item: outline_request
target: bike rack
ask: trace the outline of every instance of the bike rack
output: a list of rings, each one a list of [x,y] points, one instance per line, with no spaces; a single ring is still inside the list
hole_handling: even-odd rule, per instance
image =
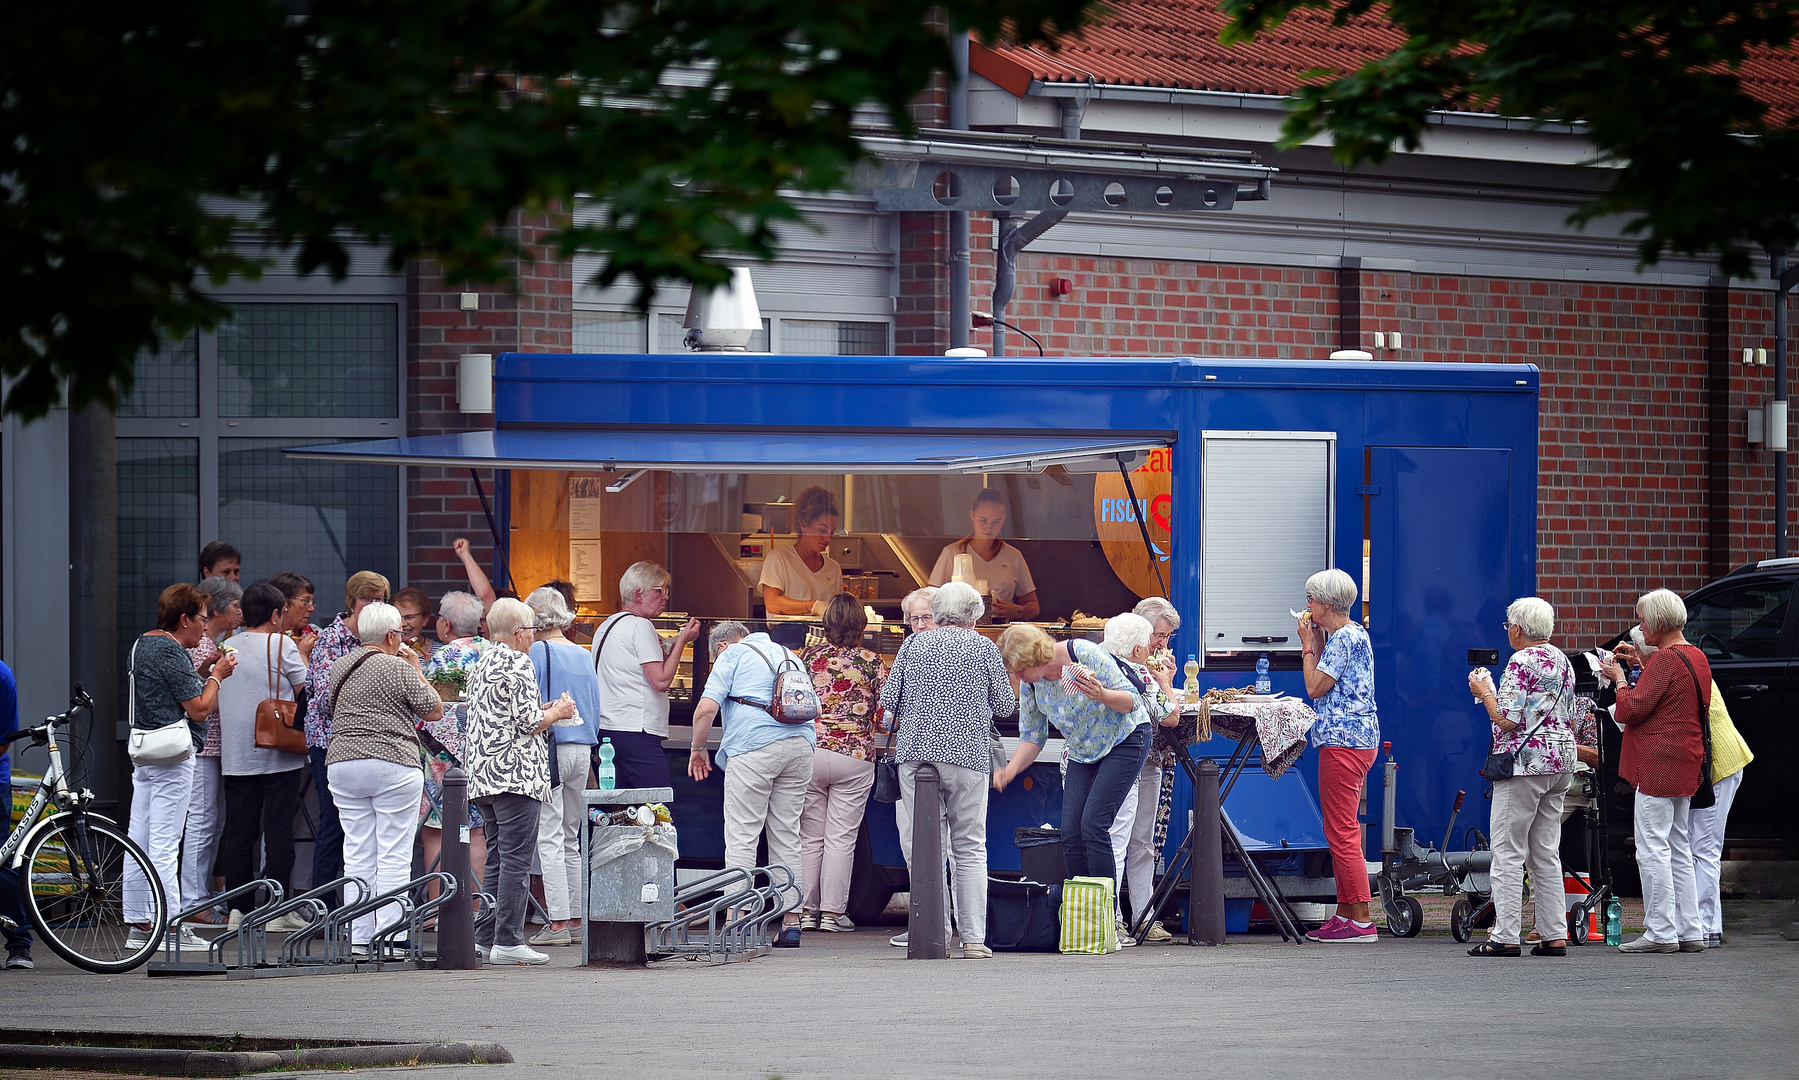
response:
[[[727,869],[704,876],[677,890],[674,902],[681,911],[675,919],[649,924],[646,928],[646,948],[651,955],[662,957],[679,956],[722,964],[753,958],[769,951],[782,918],[797,906],[796,876],[783,864],[762,867]]]
[[[267,943],[261,915],[282,903],[284,891],[279,883],[271,879],[259,879],[216,896],[176,914],[170,921],[170,928],[178,936],[180,927],[187,918],[236,898],[247,897],[259,892],[267,894],[268,900],[261,906],[252,909],[236,929],[231,929],[211,940],[205,962],[180,960],[181,952],[174,947],[170,934],[165,933],[162,949],[164,959],[149,961],[147,975],[160,976],[226,973],[232,967],[250,967],[266,963]],[[224,960],[224,948],[229,941],[237,944],[237,962],[234,966]]]

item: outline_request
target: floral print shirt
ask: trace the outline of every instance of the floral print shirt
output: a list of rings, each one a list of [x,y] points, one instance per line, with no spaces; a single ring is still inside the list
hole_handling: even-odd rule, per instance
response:
[[[526,654],[504,646],[487,649],[470,672],[464,750],[465,766],[470,775],[469,799],[512,793],[547,803],[551,796],[548,734],[537,730],[544,718],[534,666]]]
[[[876,756],[872,729],[878,712],[880,688],[886,676],[886,669],[878,655],[860,646],[843,648],[822,642],[804,647],[799,657],[810,674],[822,707],[819,719],[822,729],[817,741],[817,749],[832,751],[854,759],[872,761]]]
[[[1577,760],[1575,745],[1576,704],[1573,667],[1560,650],[1546,643],[1514,651],[1498,688],[1496,704],[1505,719],[1518,726],[1503,732],[1496,723],[1491,725],[1494,753],[1517,752],[1513,775],[1528,776],[1557,774],[1574,771]]]
[[[1373,655],[1368,633],[1359,623],[1352,621],[1329,635],[1317,664],[1318,671],[1333,678],[1334,684],[1323,698],[1312,699],[1317,718],[1309,731],[1313,746],[1374,750],[1379,744],[1379,726],[1376,708]]]
[[[205,730],[203,746],[197,753],[202,757],[221,757],[219,715],[216,705],[205,721]],[[212,638],[203,634],[198,645],[186,651],[198,675],[201,665],[220,651]]]
[[[1068,760],[1088,764],[1101,760],[1140,725],[1150,722],[1140,692],[1124,677],[1113,657],[1097,645],[1081,638],[1068,641],[1071,658],[1090,669],[1106,689],[1127,691],[1134,703],[1130,712],[1120,713],[1078,692],[1063,691],[1060,680],[1045,679],[1020,685],[1019,697],[1020,739],[1043,745],[1048,739],[1048,727],[1053,724],[1064,738]]]
[[[453,639],[438,646],[423,663],[423,670],[428,681],[438,681],[439,677],[453,670],[471,671],[477,662],[485,652],[494,647],[495,643],[479,636]]]
[[[336,660],[360,648],[362,643],[359,637],[348,629],[345,622],[350,612],[340,612],[331,624],[319,634],[307,664],[306,688],[310,696],[305,722],[307,747],[327,748],[331,738],[331,708],[328,690],[329,674]]]

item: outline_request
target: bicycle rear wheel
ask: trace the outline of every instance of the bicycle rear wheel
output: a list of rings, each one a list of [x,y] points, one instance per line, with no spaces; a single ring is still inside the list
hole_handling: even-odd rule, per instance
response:
[[[162,884],[149,858],[118,826],[103,820],[71,813],[60,815],[32,839],[24,854],[22,898],[34,929],[59,956],[78,967],[97,973],[123,973],[134,969],[153,956],[161,942],[168,915]],[[123,905],[125,871],[128,864],[140,875],[150,895],[152,931],[143,939],[133,944]]]

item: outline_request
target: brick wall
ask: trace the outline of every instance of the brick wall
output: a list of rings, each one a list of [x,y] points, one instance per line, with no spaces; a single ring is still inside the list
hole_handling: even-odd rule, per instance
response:
[[[1359,285],[1362,348],[1373,349],[1373,332],[1402,334],[1403,349],[1376,352],[1380,358],[1426,361],[1534,363],[1541,369],[1538,591],[1557,606],[1562,640],[1581,645],[1608,635],[1630,619],[1635,596],[1656,586],[1688,591],[1713,577],[1707,453],[1707,289],[1399,274],[1363,269]],[[1082,257],[1022,252],[1008,320],[1037,335],[1051,355],[1206,355],[1240,357],[1321,357],[1338,346],[1336,271]],[[1729,358],[1726,565],[1733,566],[1772,554],[1772,456],[1746,445],[1745,411],[1772,394],[1771,368],[1742,367],[1742,347],[1771,347],[1771,295],[1732,290],[1729,295]],[[976,310],[988,307],[994,262],[987,217],[974,218],[971,286]],[[902,249],[902,266],[927,264],[938,257],[933,247],[926,255]],[[901,236],[934,244],[937,234],[917,222]],[[1057,298],[1050,287],[1058,277],[1072,282],[1072,293]],[[1009,352],[1031,352],[1030,344],[1011,334]],[[929,293],[919,281],[912,299],[921,305]],[[922,320],[916,306],[901,317]],[[1799,498],[1791,522],[1799,527]],[[990,344],[984,331],[973,344]]]
[[[509,351],[572,352],[572,264],[557,261],[546,243],[561,219],[553,214],[519,215],[513,225],[529,257],[515,268],[515,283],[512,287],[451,285],[444,280],[440,266],[431,259],[416,259],[409,272],[410,324],[408,330],[408,434],[416,436],[491,428],[492,414],[464,414],[458,408],[456,392],[457,359],[464,353],[500,353]],[[450,545],[457,536],[469,539],[477,558],[498,586],[491,533],[474,482],[466,470],[416,466],[408,469],[408,580],[436,599],[446,591],[467,587],[466,576]],[[493,471],[478,470],[479,482],[497,516]],[[460,309],[461,293],[476,292],[480,305],[474,312]],[[533,588],[538,581],[513,585]]]

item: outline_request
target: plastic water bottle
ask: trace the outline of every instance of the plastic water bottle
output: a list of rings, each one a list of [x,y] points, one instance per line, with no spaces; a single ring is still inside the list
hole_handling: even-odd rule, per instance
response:
[[[599,763],[597,772],[599,790],[612,790],[616,788],[616,773],[613,761],[615,754],[615,750],[609,738],[604,738],[598,750]]]
[[[1197,684],[1199,666],[1196,654],[1190,654],[1184,666],[1185,681],[1182,688],[1185,701],[1190,704],[1198,702],[1200,696]]]
[[[1622,903],[1614,897],[1609,899],[1606,906],[1604,927],[1605,943],[1611,946],[1616,946],[1622,944]]]
[[[1270,664],[1268,653],[1261,653],[1257,661],[1256,666],[1255,691],[1258,695],[1266,695],[1271,693]]]

